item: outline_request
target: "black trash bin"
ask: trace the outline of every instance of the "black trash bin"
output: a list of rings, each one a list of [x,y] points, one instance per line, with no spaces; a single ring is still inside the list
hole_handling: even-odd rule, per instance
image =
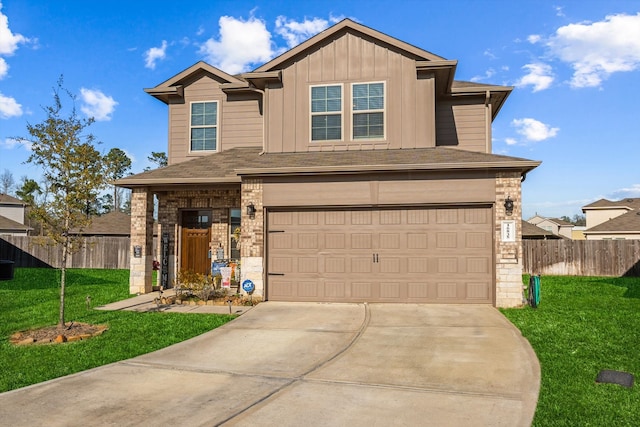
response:
[[[0,280],[12,280],[14,276],[14,261],[6,260],[0,260]]]

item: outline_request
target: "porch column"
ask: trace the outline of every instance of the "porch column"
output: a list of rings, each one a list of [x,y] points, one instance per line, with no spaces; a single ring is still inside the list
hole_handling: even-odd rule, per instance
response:
[[[519,172],[501,172],[496,175],[495,228],[496,256],[496,307],[514,307],[522,305],[523,289],[522,275],[523,271],[521,229],[522,209],[521,186],[521,177]],[[506,210],[504,204],[508,196],[513,202],[513,211],[509,214]]]
[[[241,197],[241,236],[240,243],[241,265],[241,282],[248,279],[254,283],[255,287],[254,295],[264,297],[265,293],[264,284],[264,238],[265,222],[263,204],[263,184],[261,179],[257,178],[250,178],[242,180]],[[255,214],[251,218],[247,213],[247,207],[251,203],[255,209]]]
[[[130,294],[147,293],[152,291],[153,235],[153,195],[146,186],[141,188],[133,188],[131,198],[131,237],[130,260]]]

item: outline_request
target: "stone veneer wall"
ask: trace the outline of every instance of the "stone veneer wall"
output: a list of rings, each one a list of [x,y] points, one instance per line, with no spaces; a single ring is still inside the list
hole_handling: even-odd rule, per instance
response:
[[[522,305],[523,288],[522,275],[523,271],[522,256],[522,233],[521,226],[522,208],[521,185],[521,176],[519,172],[501,172],[496,174],[495,230],[496,258],[496,307],[514,307]],[[502,224],[504,220],[515,220],[515,242],[502,242]],[[504,202],[508,196],[514,201],[514,210],[510,216],[505,213]]]
[[[220,245],[224,248],[225,257],[229,257],[229,247],[230,219],[229,210],[233,208],[241,208],[240,186],[226,185],[222,186],[184,190],[171,190],[157,193],[159,201],[158,212],[158,217],[160,224],[160,237],[157,241],[161,242],[163,232],[169,232],[169,261],[168,265],[169,275],[169,285],[172,286],[179,260],[179,248],[177,247],[180,216],[180,211],[186,209],[208,209],[212,210],[211,247],[213,256],[215,256],[215,251]],[[157,253],[161,256],[160,246]]]
[[[262,179],[256,178],[245,178],[242,183],[242,202],[241,235],[240,244],[242,281],[249,279],[254,283],[255,287],[254,295],[256,295],[264,297],[264,251],[265,213],[263,207],[263,183]],[[252,202],[256,209],[255,218],[251,219],[246,213],[246,207]]]
[[[131,232],[130,267],[130,294],[138,294],[151,292],[152,288],[153,235],[153,197],[147,188],[133,188],[131,196]],[[141,249],[141,256],[136,256],[134,248],[138,245]]]

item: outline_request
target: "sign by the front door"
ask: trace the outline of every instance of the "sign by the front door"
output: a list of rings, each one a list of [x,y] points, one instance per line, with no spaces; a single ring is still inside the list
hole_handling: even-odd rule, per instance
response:
[[[504,242],[516,242],[516,222],[513,220],[502,220],[501,223],[501,240]]]
[[[221,284],[222,288],[230,288],[231,282],[232,267],[221,267],[220,270],[222,278]]]
[[[169,254],[169,232],[163,232],[162,235],[161,260],[161,286],[163,289],[167,289],[169,284],[168,264]]]
[[[142,256],[142,246],[138,245],[136,245],[133,247],[134,257],[137,258],[141,258]]]
[[[242,287],[245,292],[250,293],[254,291],[255,290],[255,286],[253,282],[251,280],[247,279],[242,282]]]

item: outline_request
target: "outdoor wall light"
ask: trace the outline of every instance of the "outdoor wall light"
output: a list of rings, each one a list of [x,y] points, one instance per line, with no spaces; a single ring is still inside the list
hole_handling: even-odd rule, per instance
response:
[[[507,196],[507,198],[504,203],[504,207],[507,215],[512,215],[514,207],[514,201],[510,199],[510,196]]]
[[[255,219],[256,209],[253,203],[251,201],[247,206],[246,208],[246,212],[250,219]]]

